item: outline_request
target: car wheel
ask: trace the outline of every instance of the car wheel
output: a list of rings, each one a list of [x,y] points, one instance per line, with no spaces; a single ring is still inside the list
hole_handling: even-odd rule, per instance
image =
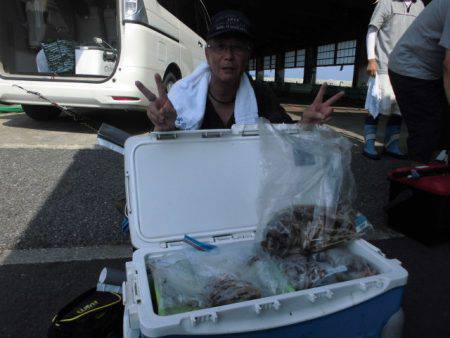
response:
[[[22,105],[22,107],[26,114],[31,118],[38,121],[47,121],[55,118],[59,116],[61,112],[61,110],[55,107],[51,106],[40,106],[26,105]]]
[[[168,92],[169,92],[171,88],[178,80],[176,76],[173,73],[169,72],[164,76],[163,82],[166,87],[167,91]]]

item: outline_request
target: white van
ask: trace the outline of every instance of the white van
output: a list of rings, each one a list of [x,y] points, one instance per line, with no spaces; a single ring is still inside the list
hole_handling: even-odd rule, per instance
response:
[[[0,0],[0,102],[22,104],[27,115],[38,120],[46,120],[57,116],[59,111],[37,95],[28,92],[36,92],[56,103],[68,107],[144,110],[148,103],[134,84],[137,79],[155,91],[154,74],[160,73],[168,87],[184,76],[192,72],[199,63],[204,60],[205,35],[210,20],[202,0]],[[61,60],[60,53],[66,53],[70,56]]]

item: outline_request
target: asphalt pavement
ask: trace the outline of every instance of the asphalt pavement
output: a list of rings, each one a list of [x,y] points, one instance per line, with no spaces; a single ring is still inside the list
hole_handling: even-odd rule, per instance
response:
[[[122,217],[113,205],[124,195],[123,156],[97,147],[95,133],[64,116],[49,122],[37,122],[20,113],[0,114],[0,337],[43,337],[54,313],[71,299],[95,285],[101,268],[105,266],[120,267],[128,260],[132,252],[129,236],[121,231]],[[376,229],[369,238],[391,257],[400,258],[410,273],[410,282],[405,294],[404,308],[407,318],[404,337],[449,337],[450,265],[447,260],[450,252],[450,244],[428,247],[388,229],[383,208],[387,200],[389,186],[385,176],[389,170],[409,163],[385,158],[376,162],[361,157],[363,114],[357,111],[337,113],[330,125],[354,143],[352,167],[358,190],[357,208],[367,216]],[[108,123],[134,134],[148,132],[148,121],[142,112],[98,112],[84,112],[90,118]]]

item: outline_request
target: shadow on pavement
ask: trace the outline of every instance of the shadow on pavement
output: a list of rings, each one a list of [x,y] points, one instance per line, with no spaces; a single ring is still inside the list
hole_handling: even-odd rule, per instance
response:
[[[30,205],[34,196],[43,201],[38,203],[32,217],[15,245],[15,249],[62,247],[74,247],[123,244],[129,243],[129,239],[121,231],[120,225],[123,218],[115,208],[115,202],[125,196],[124,188],[123,157],[108,150],[81,150],[74,152],[51,150],[52,157],[47,157],[48,161],[57,161],[59,157],[64,157],[64,166],[60,170],[63,174],[59,177],[42,178],[38,176],[36,184],[31,183],[23,192],[25,201],[30,197]],[[13,195],[10,202],[18,214],[16,222],[20,223],[20,209]],[[39,195],[46,185],[53,186],[53,189],[44,194]],[[51,163],[40,167],[39,171],[51,170]],[[40,153],[34,153],[35,157],[40,157]],[[39,184],[39,179],[45,181]],[[45,149],[40,151],[48,153]],[[13,186],[12,189],[19,190]]]
[[[79,114],[95,122],[99,125],[104,122],[124,130],[132,134],[141,134],[149,131],[151,125],[147,117],[145,112],[141,111],[105,110],[78,110]],[[46,131],[56,131],[91,134],[95,132],[74,121],[71,117],[63,113],[59,117],[49,121],[37,121],[30,118],[24,113],[9,113],[7,114],[0,114],[0,122],[3,126],[20,129],[32,129]],[[1,120],[7,120],[4,122]]]

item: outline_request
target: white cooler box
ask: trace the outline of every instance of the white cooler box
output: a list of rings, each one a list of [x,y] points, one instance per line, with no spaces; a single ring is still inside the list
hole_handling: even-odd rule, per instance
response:
[[[262,337],[361,338],[365,337],[400,338],[403,324],[401,301],[408,274],[398,260],[389,260],[375,247],[363,240],[354,241],[347,246],[350,250],[370,262],[381,273],[374,276],[281,295],[174,315],[160,316],[155,313],[150,290],[146,266],[146,259],[188,248],[182,240],[186,234],[205,242],[220,246],[238,242],[254,240],[258,224],[258,192],[262,177],[259,137],[254,131],[247,132],[240,127],[232,130],[180,132],[154,134],[129,138],[125,147],[125,173],[127,201],[132,243],[136,249],[132,261],[126,264],[127,280],[123,285],[125,310],[124,321],[124,334],[125,338],[138,337],[192,337],[196,336],[231,337]],[[307,172],[321,170],[313,164],[298,169]]]
[[[105,57],[105,53],[110,52],[110,50],[103,48],[95,46],[79,46],[75,48],[75,73],[78,75],[87,75],[106,76],[110,76],[114,70],[115,66],[115,61],[108,61]]]

